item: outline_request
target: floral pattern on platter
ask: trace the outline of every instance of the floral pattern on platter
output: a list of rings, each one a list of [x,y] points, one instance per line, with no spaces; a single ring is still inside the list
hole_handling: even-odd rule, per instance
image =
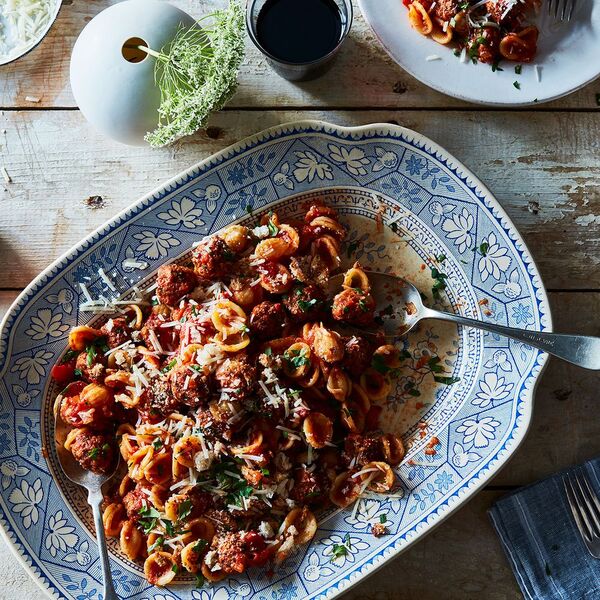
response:
[[[0,339],[0,522],[15,547],[53,597],[81,600],[97,598],[102,586],[91,520],[83,493],[59,477],[51,437],[51,403],[55,391],[48,383],[48,372],[64,350],[63,338],[71,325],[88,323],[95,317],[78,309],[85,297],[80,283],[93,295],[119,299],[134,287],[145,289],[159,265],[182,257],[197,238],[232,222],[252,222],[261,211],[274,207],[291,216],[306,201],[322,196],[337,207],[351,229],[343,253],[345,262],[359,258],[367,267],[408,273],[432,303],[430,269],[441,254],[448,288],[443,301],[450,309],[503,324],[540,329],[551,328],[548,305],[537,271],[518,233],[486,189],[465,168],[430,141],[410,131],[384,125],[348,130],[318,122],[277,127],[227,150],[177,178],[121,215],[38,278],[26,291],[7,316]],[[408,457],[397,470],[398,485],[388,497],[364,497],[357,506],[322,514],[314,543],[302,548],[268,579],[258,571],[197,590],[191,577],[188,584],[162,589],[148,587],[136,565],[111,551],[111,565],[120,598],[130,600],[282,600],[333,598],[420,538],[443,517],[466,501],[505,462],[527,430],[534,386],[546,356],[526,345],[513,343],[494,335],[460,330],[451,335],[434,325],[421,328],[401,346],[411,357],[385,414],[405,425]],[[433,386],[432,368],[439,368],[462,379],[460,386]],[[376,539],[370,532],[372,524],[384,521],[390,533]],[[428,368],[421,395],[416,395],[416,374]],[[99,267],[118,284],[113,292],[99,277]],[[434,347],[444,356],[429,365]],[[479,302],[486,298],[485,312]]]

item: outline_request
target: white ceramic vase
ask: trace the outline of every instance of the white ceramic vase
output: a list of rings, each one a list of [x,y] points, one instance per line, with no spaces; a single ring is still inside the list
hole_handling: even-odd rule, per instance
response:
[[[131,50],[123,49],[127,41],[134,39],[142,40],[150,48],[158,51],[172,40],[181,26],[190,27],[195,21],[190,15],[166,2],[155,0],[126,0],[104,10],[88,23],[76,41],[71,58],[70,73],[71,86],[76,101],[86,119],[101,132],[118,141],[130,145],[145,145],[144,137],[147,132],[155,129],[158,123],[158,108],[160,104],[160,93],[154,82],[155,58],[144,54],[140,62],[132,62]]]

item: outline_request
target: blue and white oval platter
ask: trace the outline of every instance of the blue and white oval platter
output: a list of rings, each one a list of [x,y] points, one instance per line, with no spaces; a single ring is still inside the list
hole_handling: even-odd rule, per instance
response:
[[[319,197],[337,208],[350,233],[342,252],[347,265],[358,259],[365,268],[397,272],[412,280],[428,298],[428,302],[470,316],[510,326],[547,331],[552,327],[548,301],[537,269],[519,233],[490,193],[470,171],[430,140],[410,130],[384,123],[350,129],[311,120],[273,127],[220,152],[166,183],[101,227],[49,267],[21,295],[4,318],[0,340],[0,521],[6,537],[33,577],[51,597],[84,600],[101,597],[101,574],[91,518],[82,492],[59,475],[51,432],[53,390],[48,373],[65,349],[68,329],[99,317],[78,309],[84,298],[80,283],[94,296],[116,297],[149,286],[158,267],[189,252],[193,243],[233,222],[254,223],[262,212],[276,208],[284,217],[300,213],[306,201]],[[387,426],[402,433],[408,448],[407,458],[397,470],[399,485],[391,496],[362,499],[356,509],[323,512],[316,538],[290,558],[270,576],[258,569],[209,587],[195,588],[193,581],[163,589],[148,586],[140,566],[125,559],[110,542],[111,564],[119,598],[157,600],[286,600],[336,597],[416,542],[477,492],[500,469],[524,439],[532,414],[534,389],[548,356],[540,351],[492,334],[426,321],[405,340],[398,340],[411,355],[383,409]],[[445,375],[461,381],[452,385],[439,384],[424,366],[432,352],[440,356]],[[431,267],[440,268],[447,276],[443,298],[432,298]],[[382,520],[391,533],[375,539],[370,526]],[[117,286],[117,292],[110,290],[98,271],[101,266]],[[344,545],[347,552],[332,554],[333,544]]]

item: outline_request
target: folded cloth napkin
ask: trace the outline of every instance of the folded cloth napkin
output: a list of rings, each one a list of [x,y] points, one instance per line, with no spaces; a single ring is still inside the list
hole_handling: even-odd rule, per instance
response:
[[[584,469],[595,492],[600,495],[600,456],[580,466],[565,470],[539,482],[520,489],[501,498],[493,505],[489,512],[493,524],[498,534],[523,595],[528,600],[585,600],[600,599],[600,561],[590,555],[575,525],[566,496],[563,480],[567,473],[578,468]]]

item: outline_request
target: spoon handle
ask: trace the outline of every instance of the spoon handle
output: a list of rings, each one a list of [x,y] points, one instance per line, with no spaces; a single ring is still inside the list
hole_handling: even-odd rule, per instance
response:
[[[499,325],[462,316],[426,308],[422,317],[443,320],[492,332],[511,338],[537,348],[573,364],[592,370],[600,370],[600,338],[589,336],[570,335],[526,330]]]
[[[113,580],[109,565],[109,561],[101,510],[101,505],[103,498],[101,490],[88,490],[88,502],[92,508],[97,537],[97,541],[104,584],[103,591],[103,600],[119,600],[114,588]]]

